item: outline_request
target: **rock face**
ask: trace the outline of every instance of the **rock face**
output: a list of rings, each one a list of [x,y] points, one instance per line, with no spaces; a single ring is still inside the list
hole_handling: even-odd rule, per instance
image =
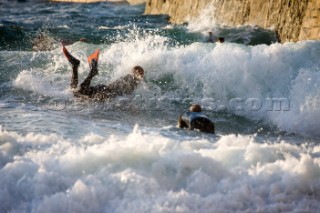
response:
[[[209,19],[210,18],[214,18],[217,23],[230,26],[247,25],[256,25],[263,28],[274,29],[282,42],[291,41],[295,41],[313,39],[320,39],[320,0],[147,0],[146,7],[146,14],[167,14],[171,17],[170,21],[174,23],[182,23],[188,21],[190,18],[199,16],[205,9]]]

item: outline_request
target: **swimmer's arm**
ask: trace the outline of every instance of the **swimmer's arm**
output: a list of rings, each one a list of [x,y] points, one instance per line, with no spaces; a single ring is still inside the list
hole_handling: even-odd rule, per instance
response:
[[[183,121],[182,117],[183,113],[181,113],[181,115],[179,117],[178,121],[178,125],[176,125],[180,128],[188,128],[188,126],[185,121]]]

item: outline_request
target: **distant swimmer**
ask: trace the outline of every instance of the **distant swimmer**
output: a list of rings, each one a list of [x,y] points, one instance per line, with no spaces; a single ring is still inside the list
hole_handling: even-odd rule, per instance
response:
[[[193,104],[188,111],[183,112],[180,116],[178,120],[178,127],[181,128],[187,128],[191,130],[197,129],[201,132],[211,133],[215,133],[215,127],[213,122],[205,115],[202,112],[201,106],[197,104]]]
[[[93,98],[99,100],[103,100],[108,98],[112,98],[116,96],[119,96],[127,94],[131,94],[143,79],[144,77],[144,69],[140,66],[133,66],[132,73],[120,78],[113,82],[107,85],[101,84],[95,86],[91,86],[92,78],[98,74],[98,66],[99,48],[93,54],[88,57],[88,62],[90,67],[90,71],[88,75],[84,81],[80,85],[78,88],[78,68],[80,64],[80,61],[71,55],[63,44],[63,52],[66,57],[72,66],[72,76],[70,86],[74,93],[75,97],[82,97]]]
[[[220,43],[224,43],[225,39],[222,37],[218,37],[217,39],[211,31],[208,33],[208,38],[207,42],[212,43],[216,43],[214,42]]]
[[[216,39],[213,33],[210,31],[208,34],[208,40],[207,41],[211,43],[213,43],[217,40]]]
[[[216,41],[216,42],[220,43],[224,43],[225,41],[226,40],[222,37],[218,37]]]

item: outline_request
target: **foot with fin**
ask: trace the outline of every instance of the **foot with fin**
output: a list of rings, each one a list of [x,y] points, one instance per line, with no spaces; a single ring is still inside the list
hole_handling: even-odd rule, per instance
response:
[[[80,63],[80,61],[71,55],[62,43],[63,48],[63,52],[66,57],[70,63],[71,63],[73,67],[78,67]]]
[[[97,49],[93,54],[88,57],[88,59],[87,59],[91,69],[91,71],[90,75],[93,76],[97,75],[98,73],[98,61],[100,49]]]

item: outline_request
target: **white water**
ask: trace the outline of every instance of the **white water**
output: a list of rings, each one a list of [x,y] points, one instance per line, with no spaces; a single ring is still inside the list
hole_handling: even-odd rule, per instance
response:
[[[0,194],[1,212],[62,212],[216,212],[316,212],[320,207],[319,196],[320,184],[320,146],[298,146],[289,144],[284,141],[257,143],[254,137],[229,135],[220,137],[216,143],[212,143],[205,139],[177,140],[155,134],[142,134],[137,125],[132,133],[123,138],[115,135],[106,136],[90,133],[74,140],[64,138],[55,134],[38,134],[30,133],[23,136],[14,132],[0,131],[0,163],[3,167],[0,172]]]

